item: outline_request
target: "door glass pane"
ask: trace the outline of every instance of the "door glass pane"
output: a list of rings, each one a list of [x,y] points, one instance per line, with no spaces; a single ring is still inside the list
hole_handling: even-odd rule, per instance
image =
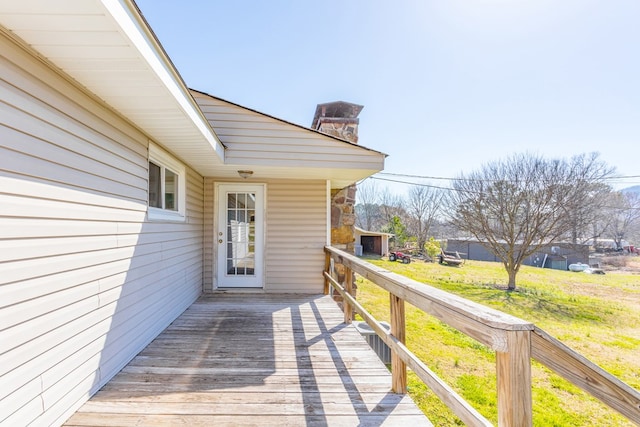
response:
[[[255,209],[255,193],[228,193],[227,198],[227,241],[226,256],[227,274],[237,276],[253,276],[255,268]],[[247,206],[252,205],[251,210]]]
[[[235,208],[236,206],[236,194],[234,193],[228,193],[227,198],[227,204],[228,208]]]

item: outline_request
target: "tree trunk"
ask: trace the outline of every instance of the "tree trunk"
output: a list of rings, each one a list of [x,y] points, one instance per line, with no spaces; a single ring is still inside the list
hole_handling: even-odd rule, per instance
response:
[[[516,286],[516,278],[517,270],[511,267],[507,268],[509,282],[508,280],[508,290],[515,290]]]

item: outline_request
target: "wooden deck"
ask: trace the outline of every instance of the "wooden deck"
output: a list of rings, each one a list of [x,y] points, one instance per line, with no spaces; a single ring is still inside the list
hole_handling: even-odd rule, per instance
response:
[[[343,324],[343,315],[334,302],[326,296],[221,294],[202,297],[182,315],[69,419],[67,426],[171,426],[178,425],[201,426],[249,425],[305,426],[432,426],[409,397],[390,392],[391,378],[389,372],[353,326]]]

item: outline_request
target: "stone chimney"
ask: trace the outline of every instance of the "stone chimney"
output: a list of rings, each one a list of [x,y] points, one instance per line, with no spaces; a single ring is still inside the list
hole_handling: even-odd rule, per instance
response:
[[[329,103],[318,104],[316,110],[312,124],[312,128],[326,134],[354,143],[358,142],[358,126],[359,122],[358,115],[364,107],[360,105],[339,101]],[[350,253],[355,253],[355,204],[356,188],[355,184],[345,188],[332,190],[331,223],[331,245]]]
[[[312,128],[326,134],[354,143],[358,143],[358,128],[359,120],[357,117],[364,107],[360,105],[339,101],[329,103],[319,104],[317,106],[312,125]]]

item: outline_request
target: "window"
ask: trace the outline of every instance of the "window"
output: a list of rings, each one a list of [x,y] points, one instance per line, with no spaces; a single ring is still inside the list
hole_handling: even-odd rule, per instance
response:
[[[185,221],[185,180],[185,169],[183,165],[168,153],[154,144],[150,144],[149,148],[148,179],[148,218],[152,220]]]
[[[157,164],[151,160],[149,162],[149,206],[162,209],[174,211],[178,210],[177,198],[178,194],[178,183],[179,181],[178,174],[166,167]]]

